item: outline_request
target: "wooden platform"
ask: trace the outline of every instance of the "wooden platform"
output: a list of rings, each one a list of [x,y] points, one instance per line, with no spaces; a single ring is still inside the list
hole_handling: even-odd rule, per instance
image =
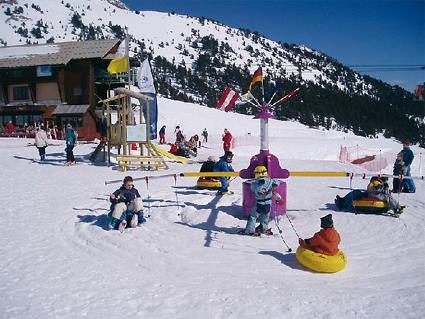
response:
[[[160,156],[150,156],[130,155],[117,155],[117,163],[122,166],[124,173],[129,166],[137,166],[145,170],[158,170],[162,168],[166,169],[169,167],[165,163],[163,158]]]

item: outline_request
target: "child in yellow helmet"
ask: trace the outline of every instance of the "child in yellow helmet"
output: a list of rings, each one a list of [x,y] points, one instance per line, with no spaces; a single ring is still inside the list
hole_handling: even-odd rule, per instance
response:
[[[268,176],[267,167],[260,165],[254,169],[255,180],[251,181],[251,190],[254,192],[256,200],[256,206],[252,210],[248,219],[248,221],[243,234],[257,236],[261,233],[272,234],[271,230],[268,228],[269,216],[271,208],[273,194],[278,202],[282,200],[277,190],[280,183],[278,179],[273,179]],[[257,221],[260,223],[259,227],[255,228]]]

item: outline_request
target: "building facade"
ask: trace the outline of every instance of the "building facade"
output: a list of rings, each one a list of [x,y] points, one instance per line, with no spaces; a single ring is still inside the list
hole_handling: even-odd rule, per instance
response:
[[[3,127],[11,121],[17,128],[21,128],[43,124],[50,128],[56,126],[60,137],[60,133],[67,123],[71,124],[77,132],[80,139],[89,140],[98,137],[97,126],[99,119],[96,112],[97,102],[107,97],[107,92],[111,87],[112,79],[106,70],[110,60],[114,58],[121,41],[116,39],[109,39],[105,40],[98,40],[35,45],[14,46],[0,48],[0,126]]]

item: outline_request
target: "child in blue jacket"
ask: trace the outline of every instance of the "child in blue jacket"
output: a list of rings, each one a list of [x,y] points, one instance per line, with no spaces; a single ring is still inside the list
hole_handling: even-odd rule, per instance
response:
[[[138,191],[133,184],[133,180],[131,176],[126,176],[124,179],[123,184],[120,188],[110,195],[111,211],[109,215],[110,219],[110,224],[113,229],[123,232],[128,225],[133,228],[145,222],[143,210],[144,209],[141,197]]]

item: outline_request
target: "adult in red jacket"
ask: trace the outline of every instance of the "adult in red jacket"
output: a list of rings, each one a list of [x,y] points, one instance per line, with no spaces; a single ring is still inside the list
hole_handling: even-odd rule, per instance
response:
[[[13,121],[9,121],[6,125],[7,126],[5,126],[8,132],[9,136],[15,131],[15,125],[11,122]]]
[[[303,240],[300,237],[299,242],[300,246],[313,251],[326,255],[332,256],[336,255],[339,251],[338,246],[340,242],[340,236],[333,226],[333,222],[331,213],[321,218],[321,228],[323,228],[319,232],[315,233],[313,237],[308,239]]]
[[[232,137],[231,133],[225,128],[224,130],[224,134],[222,139],[223,141],[223,146],[224,152],[226,152],[230,151],[231,147]]]

